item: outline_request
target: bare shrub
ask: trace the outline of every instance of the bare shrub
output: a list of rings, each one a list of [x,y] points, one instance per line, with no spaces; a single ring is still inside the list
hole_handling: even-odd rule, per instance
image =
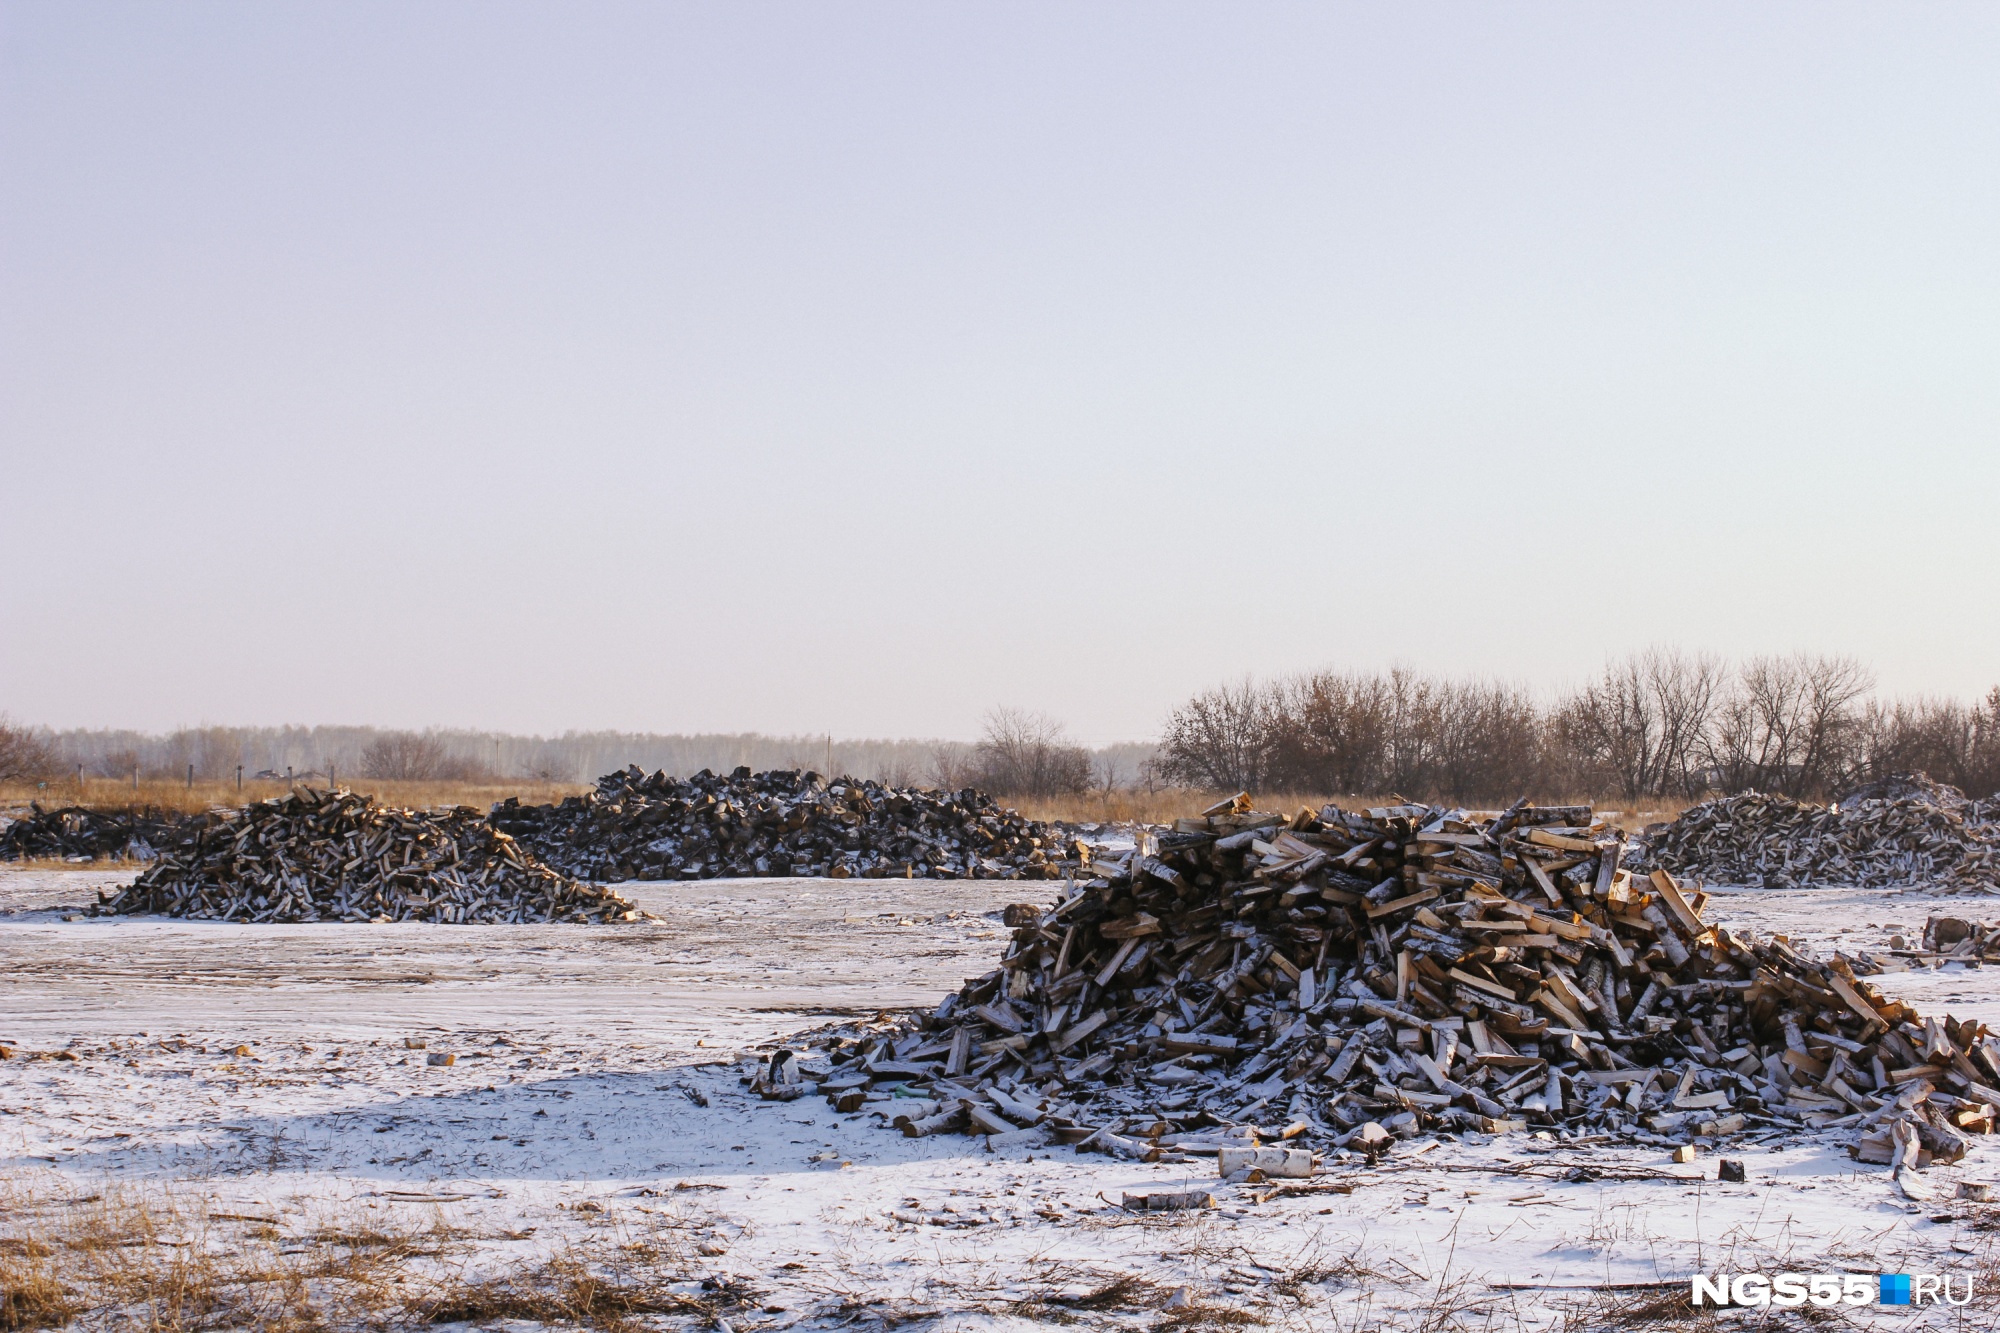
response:
[[[1046,716],[1003,706],[986,714],[984,732],[974,751],[975,783],[991,792],[1012,797],[1042,798],[1083,793],[1091,787],[1091,752],[1070,741],[1062,724]]]
[[[391,732],[380,736],[362,751],[360,765],[362,775],[370,778],[399,781],[465,781],[484,775],[479,764],[453,753],[435,732]]]
[[[547,751],[537,755],[524,766],[524,776],[536,781],[546,783],[565,783],[577,781],[579,776],[573,765],[557,752]]]
[[[43,736],[33,729],[15,724],[4,714],[0,714],[0,781],[36,780],[48,777],[56,770],[58,760],[53,748]]]
[[[98,776],[111,779],[129,779],[140,770],[140,756],[136,750],[120,749],[105,753],[94,767]]]

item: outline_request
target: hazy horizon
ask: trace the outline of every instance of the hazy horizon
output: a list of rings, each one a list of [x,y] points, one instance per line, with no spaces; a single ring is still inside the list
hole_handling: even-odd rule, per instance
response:
[[[997,704],[1048,713],[1087,745],[1147,739],[1190,693],[1249,675],[1395,665],[1560,688],[1653,643],[1742,657],[1799,650],[1860,658],[1888,695],[1978,696],[2000,680],[2000,628],[1976,590],[2000,561],[1999,257],[2000,13],[1975,5],[1398,6],[989,5],[43,4],[0,1],[0,508],[14,561],[0,594],[0,710],[35,725],[145,729],[358,718],[379,727],[969,738]]]

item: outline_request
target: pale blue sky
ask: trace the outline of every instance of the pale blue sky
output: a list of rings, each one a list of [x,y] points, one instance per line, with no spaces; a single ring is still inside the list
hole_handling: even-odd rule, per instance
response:
[[[478,4],[0,4],[0,710],[55,725],[323,721],[968,735],[995,702],[1047,710],[1088,740],[1146,736],[1189,691],[1244,673],[1394,663],[1559,685],[1653,641],[1741,654],[1799,648],[1856,654],[1894,691],[1972,693],[1999,681],[2000,11],[1989,5]]]

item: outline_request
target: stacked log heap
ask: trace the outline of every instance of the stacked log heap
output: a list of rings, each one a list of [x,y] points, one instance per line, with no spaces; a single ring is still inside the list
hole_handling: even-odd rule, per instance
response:
[[[635,920],[638,914],[631,903],[608,890],[582,884],[551,870],[471,808],[429,811],[387,807],[347,790],[317,791],[300,788],[283,797],[192,819],[131,886],[101,901],[101,914],[156,913],[188,918],[246,922],[413,921],[444,923],[597,922]]]
[[[1054,906],[1009,908],[1013,939],[1002,962],[912,1025],[834,1031],[824,1064],[775,1059],[756,1084],[766,1097],[792,1098],[816,1086],[842,1110],[878,1109],[909,1133],[1034,1134],[1147,1159],[1282,1136],[1305,1148],[1380,1151],[1422,1132],[1549,1130],[1571,1140],[1603,1135],[1661,1142],[1844,1125],[1861,1131],[1864,1155],[1907,1151],[1912,1165],[1962,1155],[1967,1133],[1990,1131],[2000,1099],[2000,1045],[1979,1023],[1924,1019],[1855,978],[1843,958],[1816,962],[1778,938],[1756,940],[1702,920],[1703,894],[1662,871],[1638,875],[1624,866],[1626,839],[1583,806],[1472,812],[1414,805],[1282,815],[1254,812],[1242,797],[1093,870]]]
[[[185,816],[153,807],[136,810],[99,810],[76,806],[45,811],[38,802],[30,802],[30,814],[0,827],[0,860],[90,858],[151,859],[157,848],[168,841]]]
[[[1080,844],[1066,849],[1056,831],[1001,807],[978,791],[940,792],[845,778],[828,782],[809,770],[754,773],[742,766],[726,777],[704,770],[684,780],[633,766],[599,779],[593,792],[555,805],[523,806],[514,797],[492,808],[492,825],[519,838],[550,864],[582,878],[600,881],[786,876],[1038,879],[1061,875],[1064,857],[1088,856]]]
[[[1649,831],[1651,861],[1673,873],[1699,875],[1711,881],[1780,888],[1832,885],[1863,887],[1925,886],[1946,891],[2000,894],[2000,827],[1988,802],[1970,801],[1956,789],[1913,774],[1824,806],[1766,793],[1746,792],[1691,807],[1672,823]]]

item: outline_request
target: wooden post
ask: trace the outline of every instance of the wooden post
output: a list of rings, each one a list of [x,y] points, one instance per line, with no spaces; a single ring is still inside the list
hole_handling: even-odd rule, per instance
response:
[[[187,766],[187,772],[186,785],[188,790],[191,792],[194,766],[191,762]]]
[[[239,794],[241,793],[243,784],[243,765],[239,763],[236,767],[236,788]]]

